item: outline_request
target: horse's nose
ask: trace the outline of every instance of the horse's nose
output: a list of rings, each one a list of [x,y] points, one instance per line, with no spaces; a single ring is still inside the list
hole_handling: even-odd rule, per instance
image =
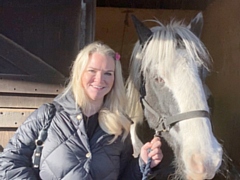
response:
[[[193,154],[190,159],[190,167],[192,175],[189,177],[192,177],[188,179],[190,179],[193,177],[194,180],[197,179],[211,179],[214,177],[217,170],[220,167],[221,163],[221,152],[218,153],[210,157],[204,157],[203,155],[199,154]],[[197,177],[199,178],[196,178]]]

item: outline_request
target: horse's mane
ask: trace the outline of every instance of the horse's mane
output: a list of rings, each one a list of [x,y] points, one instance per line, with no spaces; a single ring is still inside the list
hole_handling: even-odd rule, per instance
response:
[[[159,25],[150,29],[153,33],[152,35],[144,45],[140,45],[139,40],[135,45],[131,56],[130,69],[130,73],[129,77],[127,81],[127,94],[129,98],[129,107],[128,107],[131,118],[135,121],[141,122],[143,118],[141,105],[139,99],[139,91],[141,84],[141,75],[146,78],[145,74],[148,72],[153,78],[157,76],[160,77],[164,74],[172,73],[168,71],[175,62],[178,56],[175,56],[180,53],[182,57],[183,55],[191,63],[196,63],[200,66],[202,66],[209,70],[211,63],[211,58],[208,51],[200,39],[193,34],[188,27],[181,22],[174,21],[172,20],[167,26],[163,25],[160,21],[156,20],[150,20],[157,23]]]

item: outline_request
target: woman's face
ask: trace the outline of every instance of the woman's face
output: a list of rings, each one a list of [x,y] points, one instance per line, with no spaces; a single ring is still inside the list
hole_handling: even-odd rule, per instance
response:
[[[101,104],[103,101],[103,99],[106,94],[109,93],[112,87],[114,82],[114,77],[115,65],[114,58],[110,57],[96,52],[91,55],[87,66],[83,74],[82,79],[82,84],[85,91],[88,96],[91,100],[100,102]]]

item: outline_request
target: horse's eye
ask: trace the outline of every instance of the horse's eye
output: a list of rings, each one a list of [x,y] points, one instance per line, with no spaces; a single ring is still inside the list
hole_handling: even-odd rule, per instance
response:
[[[159,83],[164,83],[164,80],[163,79],[159,77],[155,77],[154,80]]]

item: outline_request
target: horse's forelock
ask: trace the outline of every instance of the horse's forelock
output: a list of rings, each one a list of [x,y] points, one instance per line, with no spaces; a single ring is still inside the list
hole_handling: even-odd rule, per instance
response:
[[[135,45],[133,54],[132,55],[132,62],[134,62],[137,67],[141,67],[140,69],[144,74],[147,73],[147,69],[152,69],[150,70],[156,69],[161,70],[161,74],[165,74],[169,72],[165,72],[168,66],[171,66],[174,60],[174,55],[177,51],[176,50],[179,46],[180,42],[185,49],[189,59],[200,65],[202,65],[209,70],[211,63],[211,58],[206,48],[202,42],[184,25],[180,22],[174,22],[174,21],[169,24],[165,26],[161,24],[152,28],[153,34],[149,41],[144,44],[143,47],[138,43]],[[141,60],[139,58],[139,53]]]

